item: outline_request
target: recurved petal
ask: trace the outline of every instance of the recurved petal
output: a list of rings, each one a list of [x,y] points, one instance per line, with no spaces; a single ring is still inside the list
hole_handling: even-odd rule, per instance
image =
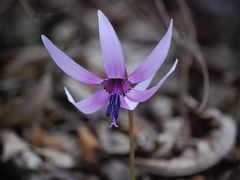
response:
[[[106,16],[99,10],[98,12],[99,32],[102,55],[102,58],[105,71],[108,78],[124,78],[125,74],[125,69],[124,58],[121,45],[117,36],[112,26]]]
[[[137,106],[139,104],[138,102],[134,102],[129,99],[125,96],[123,99],[123,96],[121,100],[120,98],[121,102],[121,107],[129,110],[134,110]],[[146,90],[150,84],[154,76],[153,74],[153,76],[146,80],[138,84],[133,88],[140,91]]]
[[[169,27],[167,31],[164,36],[155,48],[148,57],[144,60],[142,64],[139,65],[136,69],[128,78],[131,82],[132,83],[138,83],[143,81],[147,79],[156,73],[156,72],[162,64],[167,56],[170,45],[172,34],[172,28],[173,24],[172,19],[169,26]]]
[[[176,60],[174,64],[169,71],[157,85],[149,89],[141,91],[136,89],[132,89],[126,96],[132,101],[137,102],[143,102],[149,99],[161,86],[166,80],[173,71],[175,70],[178,60]]]
[[[132,110],[128,103],[126,101],[124,97],[120,96],[120,100],[121,104],[120,102],[120,107],[128,110]]]
[[[134,110],[137,106],[139,103],[140,102],[134,102],[129,99],[126,97],[121,97],[121,107],[128,110]]]
[[[86,114],[90,114],[95,112],[102,108],[103,107],[107,104],[110,98],[109,94],[103,89],[101,89],[97,91],[96,92],[85,99],[78,102],[75,102],[75,101],[69,92],[66,87],[64,87],[66,95],[67,95],[69,101],[77,108],[82,112]]]
[[[80,82],[87,84],[100,84],[102,81],[103,80],[94,74],[83,68],[75,62],[58,48],[45,36],[43,34],[41,37],[43,42],[45,46],[52,58],[59,67],[60,68],[67,74],[74,79]]]

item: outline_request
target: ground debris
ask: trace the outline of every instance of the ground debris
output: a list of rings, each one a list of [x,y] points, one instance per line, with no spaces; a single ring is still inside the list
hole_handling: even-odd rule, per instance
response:
[[[93,133],[86,127],[80,127],[78,131],[79,141],[80,145],[82,149],[82,154],[84,154],[83,159],[83,161],[84,165],[89,166],[95,166],[99,164],[98,159],[96,156],[96,150],[99,149],[99,143],[97,139]]]

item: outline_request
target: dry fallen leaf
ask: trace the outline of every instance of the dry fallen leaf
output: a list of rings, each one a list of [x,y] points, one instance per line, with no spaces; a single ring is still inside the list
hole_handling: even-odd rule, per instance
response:
[[[232,118],[226,115],[222,114],[219,110],[215,109],[208,109],[205,113],[219,122],[220,126],[216,129],[212,130],[208,138],[204,138],[200,137],[198,138],[194,137],[189,139],[188,146],[183,151],[180,155],[172,157],[168,159],[150,158],[137,158],[135,163],[144,170],[158,175],[162,175],[172,177],[191,175],[205,170],[211,167],[217,163],[224,158],[234,145],[236,134],[236,127],[234,122]]]
[[[80,127],[78,131],[79,142],[81,146],[82,150],[84,164],[91,166],[94,166],[98,164],[98,158],[96,157],[95,150],[100,147],[99,146],[98,140],[97,140],[95,135],[86,127]]]
[[[19,126],[28,124],[28,125],[41,119],[42,115],[42,110],[44,106],[50,95],[51,85],[51,78],[49,74],[45,74],[42,78],[39,83],[28,89],[22,94],[19,97],[11,99],[10,101],[6,103],[1,105],[0,110],[0,126],[3,127],[8,127]]]
[[[29,137],[31,139],[29,139],[32,144],[41,147],[45,147],[59,150],[63,151],[67,151],[71,152],[75,151],[74,142],[71,138],[62,134],[54,133],[56,134],[48,134],[45,132],[39,127],[34,127],[33,129],[32,127]]]

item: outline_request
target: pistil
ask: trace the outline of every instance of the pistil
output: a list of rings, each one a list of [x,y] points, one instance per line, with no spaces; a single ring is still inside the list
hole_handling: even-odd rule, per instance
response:
[[[114,126],[117,127],[118,127],[117,123],[117,119],[119,114],[120,106],[120,95],[118,94],[115,94],[111,95],[109,104],[107,108],[106,115],[107,116],[109,117],[111,114],[112,118],[112,121],[110,127]]]
[[[113,127],[118,127],[117,123],[117,119],[119,115],[119,112],[121,104],[120,100],[120,96],[125,96],[125,94],[131,90],[130,83],[130,82],[125,79],[108,79],[103,81],[104,88],[111,96],[110,95],[110,99],[106,112],[106,116],[109,117],[111,116],[112,117],[112,121],[111,122],[110,127],[115,126]]]

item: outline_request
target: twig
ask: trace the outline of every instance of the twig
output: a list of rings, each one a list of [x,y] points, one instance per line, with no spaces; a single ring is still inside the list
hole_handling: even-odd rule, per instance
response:
[[[207,65],[204,58],[203,54],[200,49],[199,45],[197,41],[197,34],[193,21],[192,17],[191,12],[185,0],[177,0],[179,6],[183,16],[183,18],[187,27],[188,27],[187,29],[189,30],[190,40],[194,44],[193,48],[194,47],[193,51],[195,57],[198,61],[202,69],[204,84],[203,97],[201,102],[199,106],[197,111],[200,112],[204,110],[207,104],[208,99],[209,95],[209,75]]]
[[[193,21],[191,17],[190,11],[185,1],[183,0],[179,0],[176,2],[178,2],[180,9],[183,15],[183,18],[187,27],[188,31],[190,32],[185,34],[189,37],[181,37],[180,36],[178,30],[174,27],[173,39],[177,46],[184,49],[196,59],[199,63],[201,67],[203,75],[204,86],[203,93],[203,97],[201,102],[197,110],[199,112],[203,111],[206,106],[208,100],[209,94],[209,75],[207,65],[204,59],[204,57],[199,47],[196,36],[196,32]],[[159,1],[155,1],[155,2],[160,13],[162,19],[166,25],[167,27],[170,18],[167,10],[162,0],[157,0]],[[188,36],[187,34],[191,34]]]
[[[38,20],[36,16],[36,13],[35,13],[33,8],[31,6],[27,0],[18,0],[19,2],[22,6],[28,16],[32,19],[35,24],[36,22],[37,24]]]
[[[191,37],[189,38],[196,39],[197,32],[196,31],[191,14],[190,15],[190,10],[188,6],[184,0],[177,0],[177,2],[182,13],[183,19],[184,19],[184,23],[186,27],[186,31],[188,31],[188,33],[187,34]]]
[[[184,134],[186,138],[189,137],[190,137],[191,133],[190,122],[187,110],[185,103],[188,96],[188,87],[189,77],[189,69],[191,58],[189,55],[189,53],[185,53],[187,54],[183,56],[183,60],[184,59],[180,65],[181,65],[180,68],[180,101],[181,105],[180,110],[182,117],[185,117],[183,118],[187,120],[185,121],[184,122],[185,134]]]

